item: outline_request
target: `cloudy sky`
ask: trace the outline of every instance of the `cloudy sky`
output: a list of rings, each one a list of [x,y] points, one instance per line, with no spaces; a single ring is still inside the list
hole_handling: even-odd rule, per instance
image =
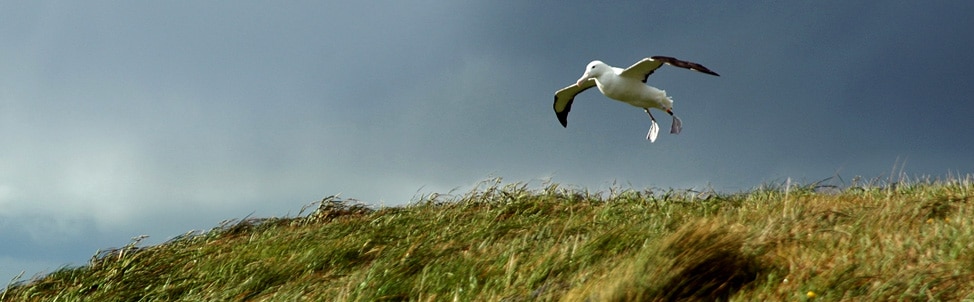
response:
[[[468,187],[493,176],[508,182],[553,182],[600,191],[616,183],[635,188],[713,189],[733,193],[789,178],[807,183],[837,175],[845,179],[887,177],[896,165],[909,175],[938,177],[974,173],[974,72],[974,1],[880,1],[876,3],[763,1],[746,6],[737,2],[597,4],[585,1],[538,4],[504,1],[287,2],[139,1],[4,1],[0,3],[0,249],[0,284],[24,270],[27,277],[68,265],[83,265],[97,250],[125,245],[132,236],[149,235],[148,243],[157,243],[192,230],[205,230],[231,218],[296,215],[304,205],[334,193],[375,205],[401,205],[423,194]],[[685,128],[679,136],[662,133],[654,144],[644,139],[650,121],[640,109],[608,99],[591,89],[576,98],[567,129],[560,126],[552,109],[553,92],[576,81],[588,62],[597,59],[622,68],[652,55],[667,55],[700,63],[721,74],[720,78],[671,67],[659,70],[648,81],[671,95]],[[671,118],[657,113],[665,130]]]

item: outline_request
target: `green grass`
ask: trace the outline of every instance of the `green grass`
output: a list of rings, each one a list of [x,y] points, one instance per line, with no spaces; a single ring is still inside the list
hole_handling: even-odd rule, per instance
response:
[[[160,245],[137,248],[137,243],[96,254],[87,266],[62,269],[39,279],[11,284],[0,301],[191,301],[448,300],[527,301],[546,300],[611,301],[688,299],[749,301],[772,300],[974,300],[974,181],[970,178],[938,181],[923,180],[875,185],[851,185],[841,190],[816,184],[800,186],[766,186],[747,192],[732,194],[667,190],[614,189],[607,192],[593,192],[549,183],[536,188],[493,180],[462,196],[427,196],[408,206],[374,209],[328,197],[312,213],[292,218],[246,219],[226,224],[201,234],[189,234]]]

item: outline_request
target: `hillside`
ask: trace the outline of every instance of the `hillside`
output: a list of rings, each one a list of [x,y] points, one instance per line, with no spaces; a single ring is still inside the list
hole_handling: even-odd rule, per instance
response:
[[[732,300],[945,300],[974,299],[974,180],[960,179],[855,185],[839,189],[815,184],[800,186],[767,186],[744,193],[725,194],[672,190],[617,190],[594,192],[551,184],[532,190],[525,185],[490,182],[462,196],[430,196],[407,206],[376,209],[328,197],[311,213],[292,218],[246,219],[149,247],[128,246],[99,253],[87,266],[59,270],[41,279],[9,285],[0,301],[184,301],[455,300],[524,301],[547,300],[670,300],[678,298],[728,298]]]

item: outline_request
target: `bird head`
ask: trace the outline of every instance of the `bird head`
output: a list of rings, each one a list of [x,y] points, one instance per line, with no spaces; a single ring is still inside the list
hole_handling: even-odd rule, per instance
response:
[[[611,69],[610,67],[601,61],[596,60],[589,63],[586,68],[584,73],[580,79],[576,83],[579,87],[586,81],[597,78],[605,72]]]

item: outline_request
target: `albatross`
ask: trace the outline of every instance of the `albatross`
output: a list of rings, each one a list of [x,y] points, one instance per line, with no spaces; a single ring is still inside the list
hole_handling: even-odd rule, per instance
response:
[[[673,100],[664,91],[646,84],[648,77],[664,64],[688,69],[716,76],[720,75],[700,64],[665,56],[654,56],[642,60],[625,69],[610,66],[598,60],[589,63],[582,77],[574,84],[559,90],[555,94],[553,107],[559,121],[563,126],[567,128],[567,118],[573,101],[576,95],[596,85],[606,97],[641,108],[649,115],[652,123],[646,138],[652,142],[656,139],[659,129],[655,119],[649,109],[654,108],[664,111],[671,115],[673,120],[670,133],[679,134],[682,128],[682,122],[672,111]]]

